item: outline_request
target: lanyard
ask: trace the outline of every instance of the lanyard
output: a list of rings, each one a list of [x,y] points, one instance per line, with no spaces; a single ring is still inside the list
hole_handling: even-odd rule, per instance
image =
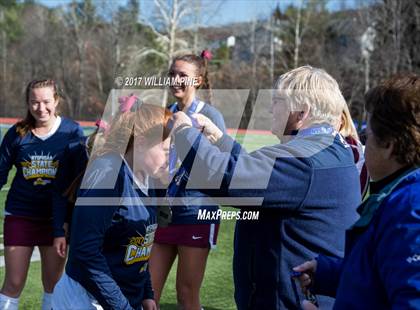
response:
[[[338,133],[338,131],[328,124],[321,124],[311,127],[307,128],[299,130],[300,131],[295,131],[294,135],[297,137],[303,137],[319,135],[327,135],[335,137],[338,135],[340,142],[344,147],[349,148],[350,146],[345,140],[343,136],[342,135]]]
[[[303,129],[299,131],[298,130],[297,136],[303,136],[303,137],[307,136],[324,134],[325,135],[331,135],[335,136],[337,133],[337,131],[331,126],[326,124],[323,124]]]
[[[177,168],[177,164],[178,160],[176,151],[175,144],[172,140],[170,144],[169,157],[169,173],[171,177],[175,174]],[[200,101],[198,101],[195,97],[191,105],[186,112],[186,113],[190,118],[192,122],[194,127],[198,127],[196,121],[192,117],[193,114],[196,113],[199,106]],[[180,111],[177,102],[170,107],[170,111],[174,113]]]

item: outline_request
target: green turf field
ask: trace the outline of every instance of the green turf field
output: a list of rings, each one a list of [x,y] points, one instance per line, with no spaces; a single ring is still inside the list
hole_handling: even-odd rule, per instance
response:
[[[235,305],[233,297],[232,263],[233,245],[233,236],[235,221],[226,221],[221,223],[218,241],[217,249],[211,252],[209,257],[204,281],[201,292],[201,298],[204,309],[209,310],[213,310],[218,309],[222,310],[235,309]],[[40,309],[41,302],[42,288],[40,270],[40,262],[32,262],[26,285],[21,297],[20,305],[20,309]],[[175,273],[173,268],[166,285],[161,302],[161,310],[171,309],[176,310]],[[242,136],[237,137],[245,146],[249,152],[264,145],[268,145],[276,143],[276,139],[272,136],[268,135],[247,135],[244,142]],[[12,170],[9,176],[9,181],[0,192],[0,205],[3,206],[14,170]],[[2,207],[0,213],[0,232],[2,235],[3,229],[3,213],[4,207]],[[4,274],[4,268],[0,267],[0,278],[3,282]],[[3,255],[3,250],[0,250],[0,255]]]

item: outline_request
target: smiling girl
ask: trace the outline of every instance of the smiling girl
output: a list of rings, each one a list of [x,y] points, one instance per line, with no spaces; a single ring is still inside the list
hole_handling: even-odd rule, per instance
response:
[[[58,116],[56,110],[59,104],[59,97],[57,84],[52,80],[34,80],[27,85],[26,92],[27,114],[25,118],[10,128],[5,136],[0,149],[0,188],[5,184],[12,166],[16,166],[16,173],[7,196],[4,223],[4,235],[5,277],[0,296],[0,309],[18,309],[19,297],[24,287],[32,253],[35,246],[39,247],[41,258],[42,281],[44,290],[42,309],[50,309],[51,293],[63,270],[65,259],[58,256],[53,247],[52,203],[51,199],[52,183],[55,179],[57,171],[60,167],[60,163],[63,151],[67,144],[83,137],[82,129],[78,124],[66,118]]]
[[[199,295],[201,284],[203,280],[206,263],[210,248],[215,248],[219,224],[219,220],[197,220],[197,216],[200,210],[214,211],[218,210],[218,205],[210,206],[200,205],[200,199],[207,196],[196,190],[188,190],[183,194],[188,197],[194,197],[195,205],[172,206],[172,221],[168,227],[158,227],[154,247],[152,253],[150,266],[153,286],[157,303],[158,303],[167,277],[176,257],[178,257],[177,276],[176,284],[178,305],[184,310],[196,310],[201,309]],[[169,106],[169,110],[174,113],[182,110],[190,117],[195,113],[201,113],[211,119],[222,132],[226,131],[223,115],[213,106],[199,99],[197,95],[197,90],[205,89],[210,91],[210,85],[208,77],[208,62],[212,56],[206,49],[200,56],[190,54],[176,57],[173,61],[169,71],[169,76],[179,82],[169,88],[177,101]],[[170,152],[169,167],[171,177],[177,177],[175,173],[179,163],[176,150],[172,144]]]

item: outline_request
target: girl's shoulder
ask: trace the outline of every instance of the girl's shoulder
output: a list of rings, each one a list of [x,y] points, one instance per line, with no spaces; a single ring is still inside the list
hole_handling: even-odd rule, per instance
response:
[[[122,158],[117,154],[109,153],[98,157],[89,162],[82,183],[82,187],[89,188],[94,188],[109,189],[114,188],[119,179],[120,174],[122,169],[123,162]]]
[[[10,127],[2,138],[1,142],[4,143],[12,144],[13,143],[19,143],[19,142],[22,138],[17,131],[17,123]]]
[[[60,116],[61,118],[61,125],[60,127],[64,129],[77,129],[81,128],[80,124],[77,122],[71,119],[66,117]]]
[[[226,129],[224,119],[222,113],[215,107],[207,103],[205,103],[200,113],[204,115],[210,119],[216,126],[224,132],[226,131]]]
[[[11,127],[10,126],[7,130],[4,136],[5,137],[14,137],[19,136],[17,131],[17,127],[18,123],[13,124]]]
[[[221,112],[214,106],[208,103],[204,103],[204,105],[201,111],[199,112],[207,116],[214,116],[223,117]]]

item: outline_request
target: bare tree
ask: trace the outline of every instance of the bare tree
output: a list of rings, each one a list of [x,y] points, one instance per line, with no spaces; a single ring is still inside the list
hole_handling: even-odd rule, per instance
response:
[[[187,53],[188,42],[180,37],[181,28],[186,19],[190,18],[193,11],[193,6],[189,5],[189,1],[183,0],[174,0],[170,1],[160,0],[153,0],[156,7],[153,17],[154,23],[152,23],[146,19],[141,19],[141,21],[149,27],[157,37],[157,41],[160,48],[145,47],[140,50],[134,58],[139,59],[145,57],[151,54],[157,55],[163,59],[166,64],[165,68],[161,68],[164,70],[168,70],[171,64],[171,62],[176,53]],[[167,93],[165,90],[162,100],[162,105],[166,105],[167,99]],[[161,74],[162,70],[157,73]]]
[[[294,27],[295,27],[294,36],[294,68],[298,67],[299,59],[299,51],[301,43],[302,35],[301,26],[302,10],[303,0],[298,1],[297,10],[297,14]]]
[[[72,2],[69,8],[68,14],[65,14],[63,17],[71,31],[76,48],[78,57],[78,66],[79,70],[78,85],[78,98],[74,101],[73,112],[76,117],[80,118],[82,114],[83,108],[87,100],[87,93],[86,88],[87,82],[86,78],[88,65],[87,58],[87,49],[92,40],[92,36],[95,30],[95,7],[91,0],[84,0],[82,3]]]
[[[1,46],[2,58],[1,56],[2,62],[2,66],[1,73],[2,71],[1,86],[2,84],[1,90],[1,94],[3,98],[6,98],[6,88],[7,66],[7,49],[6,32],[4,28],[5,27],[1,27],[0,38],[1,42]],[[0,25],[2,25],[5,21],[4,13],[4,9],[1,5],[0,8]],[[0,115],[5,115],[5,110],[3,111],[6,107],[5,103],[0,105],[4,108],[0,111]]]

